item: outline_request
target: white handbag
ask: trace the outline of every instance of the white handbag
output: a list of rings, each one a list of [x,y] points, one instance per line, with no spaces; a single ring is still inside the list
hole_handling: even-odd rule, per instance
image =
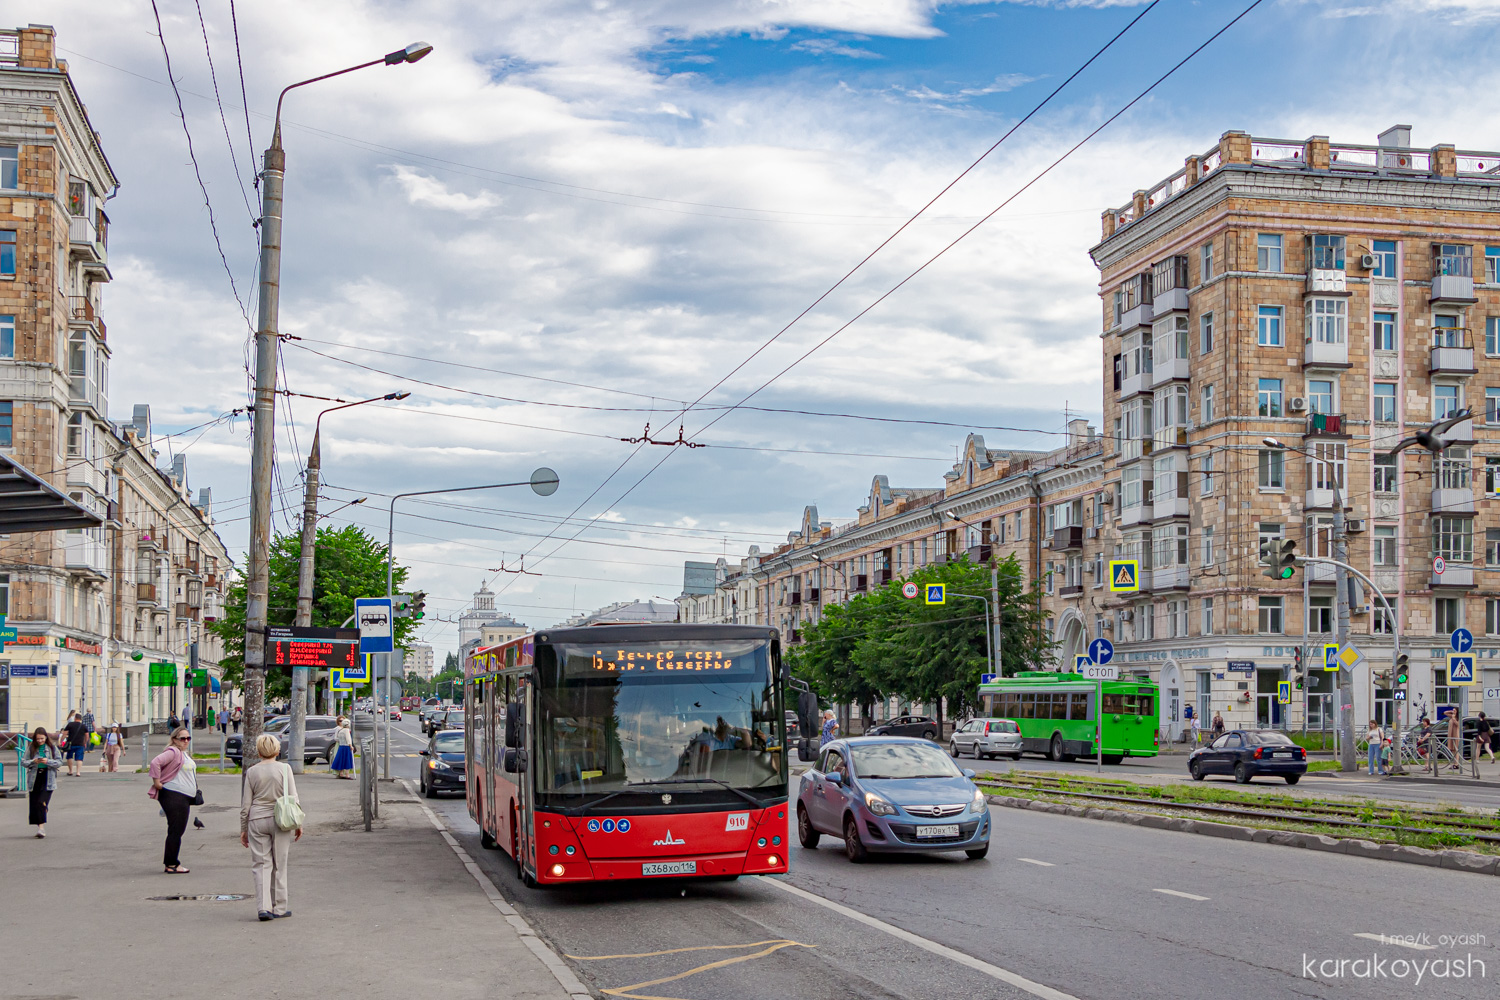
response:
[[[283,764],[283,794],[276,799],[273,813],[276,826],[283,831],[291,831],[301,827],[304,820],[304,813],[298,802],[292,796],[290,790],[291,767]]]

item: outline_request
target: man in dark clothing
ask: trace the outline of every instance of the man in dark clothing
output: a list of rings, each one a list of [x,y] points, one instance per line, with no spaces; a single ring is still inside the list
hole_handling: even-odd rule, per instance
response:
[[[1493,743],[1494,739],[1492,723],[1488,719],[1482,710],[1478,715],[1473,756],[1476,761],[1481,752],[1488,754],[1491,762],[1494,762]]]
[[[83,759],[88,743],[88,730],[77,712],[70,714],[69,719],[63,730],[66,734],[65,755],[68,767],[67,774],[71,776],[81,776]]]

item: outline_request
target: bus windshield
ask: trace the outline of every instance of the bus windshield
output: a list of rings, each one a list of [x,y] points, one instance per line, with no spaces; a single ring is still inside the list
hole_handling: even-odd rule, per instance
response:
[[[679,793],[693,791],[690,785],[771,792],[785,789],[785,760],[779,732],[783,721],[771,670],[768,640],[738,639],[712,643],[688,640],[618,643],[605,648],[589,644],[537,644],[538,677],[534,773],[537,791],[544,799],[639,791]]]

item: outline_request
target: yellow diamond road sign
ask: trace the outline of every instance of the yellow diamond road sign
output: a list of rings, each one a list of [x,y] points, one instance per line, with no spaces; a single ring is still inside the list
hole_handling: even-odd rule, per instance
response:
[[[1363,657],[1363,653],[1355,646],[1351,643],[1346,643],[1337,655],[1338,660],[1344,669],[1352,670]]]

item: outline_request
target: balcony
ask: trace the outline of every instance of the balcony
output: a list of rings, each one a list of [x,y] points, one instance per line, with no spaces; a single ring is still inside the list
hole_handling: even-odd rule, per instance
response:
[[[1307,427],[1304,436],[1344,436],[1341,414],[1332,414],[1314,413],[1308,417]]]
[[[1123,463],[1137,460],[1152,454],[1153,448],[1153,441],[1150,437],[1145,439],[1126,439],[1120,443],[1120,451],[1119,462]]]
[[[1304,509],[1332,509],[1334,505],[1334,492],[1332,488],[1312,488],[1305,491]],[[1345,510],[1352,509],[1352,505],[1346,495],[1343,500]]]
[[[1347,339],[1340,343],[1330,343],[1314,340],[1305,341],[1304,367],[1330,366],[1337,367],[1349,367]]]
[[[1120,327],[1122,332],[1143,326],[1149,326],[1154,318],[1153,305],[1148,301],[1124,310]]]
[[[1477,370],[1474,363],[1474,351],[1469,341],[1467,329],[1458,329],[1452,342],[1463,346],[1435,346],[1430,349],[1430,361],[1429,370],[1432,375],[1445,374],[1468,375],[1475,374]],[[1445,332],[1451,328],[1443,328]]]
[[[157,589],[155,584],[151,583],[136,583],[136,599],[138,604],[149,604],[153,605],[157,604]]]
[[[108,568],[108,547],[102,539],[92,537],[86,530],[77,534],[65,534],[64,557],[66,569],[104,575]]]
[[[865,574],[858,574],[852,577],[853,583],[852,589],[856,592],[866,592],[868,589],[868,576]]]
[[[1475,443],[1472,417],[1459,422],[1443,434],[1444,438],[1449,444]]]
[[[97,224],[85,215],[71,217],[69,224],[69,240],[71,250],[82,258],[86,266],[90,264],[103,265],[107,264],[107,224],[102,224]]]
[[[1333,268],[1313,267],[1308,270],[1305,289],[1307,293],[1326,294],[1347,294],[1346,271],[1342,268]]]
[[[185,602],[179,602],[176,605],[175,619],[180,620],[188,620],[197,621],[199,617],[199,609],[191,606]]]
[[[821,588],[810,588],[807,593],[808,595],[807,599],[809,603],[819,603],[821,596]]]
[[[1447,563],[1442,574],[1431,573],[1430,578],[1430,587],[1465,587],[1472,588],[1474,584],[1474,570],[1472,565],[1459,565],[1452,563]]]
[[[1082,584],[1061,587],[1058,592],[1060,597],[1065,598],[1070,598],[1082,596],[1084,589]]]
[[[789,596],[789,603],[794,606],[801,605],[803,601],[801,591],[794,591]]]
[[[1470,253],[1456,251],[1470,248],[1451,246],[1446,254],[1440,250],[1435,256],[1431,298],[1433,302],[1472,303],[1477,301],[1474,294],[1472,271],[1472,257]]]
[[[1172,517],[1191,517],[1191,502],[1182,490],[1178,495],[1169,497],[1158,495],[1153,499],[1152,510],[1152,519],[1157,520]],[[1187,480],[1187,473],[1178,473],[1179,479]]]
[[[1472,488],[1439,488],[1432,491],[1430,510],[1432,514],[1475,514],[1475,501]]]
[[[1153,516],[1153,506],[1148,503],[1123,508],[1121,515],[1121,526],[1125,527],[1150,521]]]
[[[71,295],[69,299],[69,307],[70,317],[73,323],[89,325],[95,329],[101,341],[106,340],[107,333],[105,324],[94,307],[92,301],[86,296]]]
[[[1083,526],[1066,526],[1053,529],[1051,539],[1053,551],[1065,551],[1077,549],[1081,549],[1083,545]]]
[[[802,643],[802,635],[801,630],[793,629],[790,631],[789,644],[794,645]]]
[[[1310,563],[1305,566],[1306,576],[1308,583],[1332,583],[1336,582],[1337,567],[1328,564],[1318,563]]]
[[[1170,590],[1185,590],[1189,588],[1189,567],[1185,565],[1174,565],[1165,567],[1156,567],[1151,571],[1149,588],[1152,592],[1158,592]],[[1143,580],[1142,589],[1148,589]]]
[[[968,547],[966,551],[970,561],[976,565],[984,565],[990,561],[992,554],[992,546],[987,544],[981,544]]]
[[[1153,384],[1154,373],[1146,372],[1122,378],[1118,398],[1122,400],[1143,392],[1148,392]]]
[[[878,571],[877,576],[877,585],[884,585],[890,583],[893,578],[893,573],[891,569],[887,568]]]
[[[1189,447],[1189,435],[1187,426],[1169,425],[1159,428],[1153,433],[1151,454],[1155,454],[1169,448],[1180,447]]]
[[[1152,386],[1158,385],[1175,379],[1186,380],[1191,379],[1190,362],[1187,358],[1174,358],[1156,362],[1153,371],[1150,376]]]

